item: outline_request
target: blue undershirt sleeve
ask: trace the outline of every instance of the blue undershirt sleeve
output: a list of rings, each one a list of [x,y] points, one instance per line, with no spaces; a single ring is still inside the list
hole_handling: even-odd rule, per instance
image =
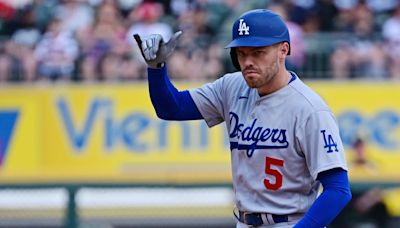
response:
[[[203,118],[192,98],[188,90],[182,91],[178,91],[173,85],[170,81],[168,76],[166,64],[162,68],[158,69],[148,68],[148,73],[149,91],[151,100],[154,108],[158,117],[165,120],[198,120]]]
[[[293,227],[298,228],[321,228],[326,226],[331,223],[334,219],[352,198],[348,177],[346,171],[340,168],[337,168],[329,170],[319,173],[319,174],[317,179],[321,182],[323,187],[323,191],[310,208],[305,214],[303,218]]]

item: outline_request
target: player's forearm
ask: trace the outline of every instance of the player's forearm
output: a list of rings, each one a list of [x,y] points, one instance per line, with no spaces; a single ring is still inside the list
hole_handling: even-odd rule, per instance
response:
[[[155,110],[158,117],[165,120],[186,120],[203,119],[188,91],[178,91],[169,80],[166,65],[160,69],[156,69],[148,68],[148,76],[150,97]]]
[[[319,196],[305,215],[294,228],[319,228],[324,227],[331,223],[333,220],[347,204],[351,199],[351,193],[348,180],[347,173],[345,170],[339,169],[335,169],[337,170],[328,171],[327,175],[322,177],[320,180],[323,184],[324,189],[321,195]]]

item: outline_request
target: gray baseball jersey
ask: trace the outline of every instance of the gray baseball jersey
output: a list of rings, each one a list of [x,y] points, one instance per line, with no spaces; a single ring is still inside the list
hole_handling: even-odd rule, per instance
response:
[[[230,142],[233,184],[237,209],[242,211],[278,214],[289,214],[306,212],[316,198],[319,184],[316,179],[319,172],[338,167],[347,170],[343,146],[339,134],[338,126],[332,113],[324,101],[298,78],[276,92],[260,97],[256,89],[249,88],[240,72],[225,75],[225,76],[213,82],[189,91],[194,101],[209,127],[215,126],[225,120]]]

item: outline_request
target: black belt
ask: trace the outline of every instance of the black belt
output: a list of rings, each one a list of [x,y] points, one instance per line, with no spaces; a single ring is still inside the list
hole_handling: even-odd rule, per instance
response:
[[[259,213],[253,213],[238,211],[239,215],[238,216],[235,214],[239,221],[245,224],[252,226],[260,226],[264,224],[264,222],[262,218],[262,215],[266,215],[264,216],[267,217],[267,214]],[[270,214],[270,215],[272,218],[274,223],[277,223],[288,222],[288,215],[280,215]]]

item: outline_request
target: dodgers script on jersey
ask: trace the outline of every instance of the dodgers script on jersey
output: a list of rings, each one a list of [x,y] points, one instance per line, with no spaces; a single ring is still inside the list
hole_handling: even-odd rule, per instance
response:
[[[319,183],[316,179],[319,172],[338,167],[347,170],[343,146],[339,134],[339,130],[335,118],[324,101],[297,77],[286,86],[271,94],[260,97],[256,89],[249,88],[244,79],[241,72],[228,74],[214,82],[189,91],[199,110],[210,128],[211,127],[225,121],[230,142],[233,184],[237,208],[242,211],[278,214],[305,213],[314,201],[317,195]]]

